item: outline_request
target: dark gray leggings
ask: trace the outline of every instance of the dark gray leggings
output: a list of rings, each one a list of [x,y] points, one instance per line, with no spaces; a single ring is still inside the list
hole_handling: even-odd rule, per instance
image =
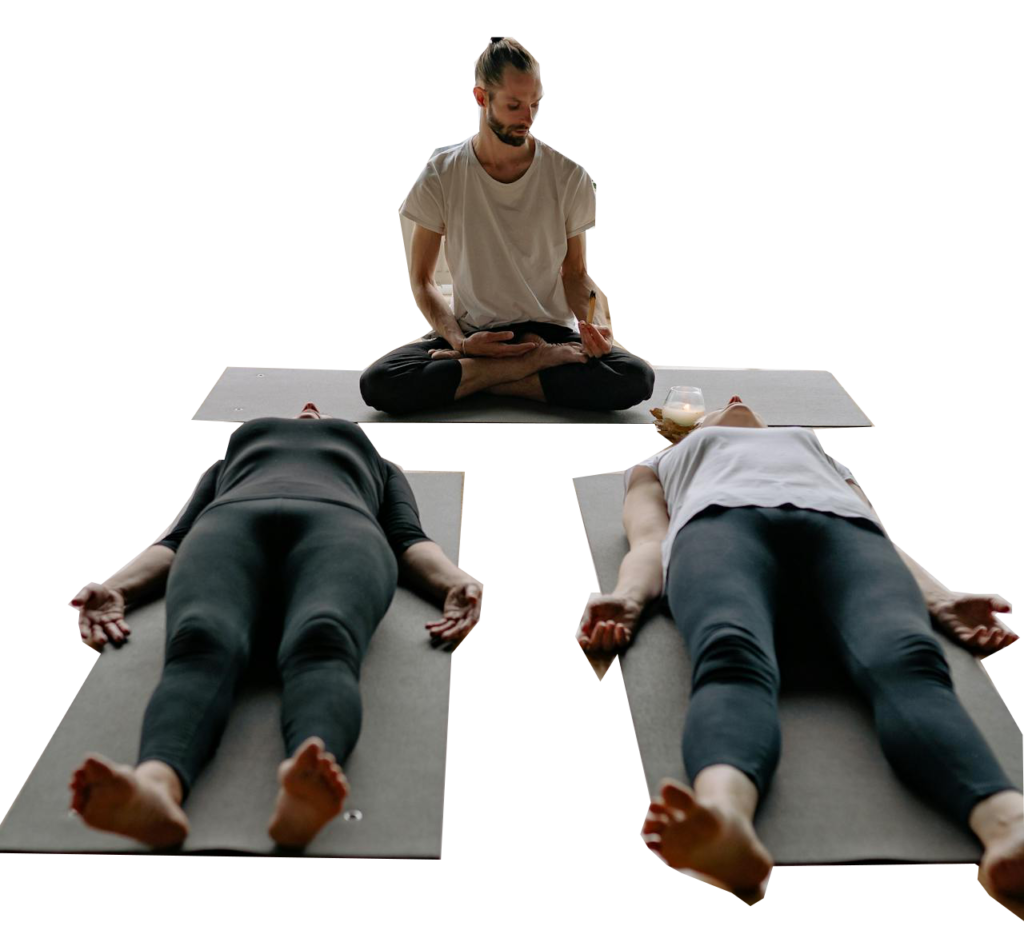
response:
[[[687,523],[673,540],[666,588],[674,619],[686,641],[693,665],[692,693],[683,736],[684,763],[691,780],[709,764],[730,764],[747,774],[763,795],[774,771],[781,747],[777,705],[780,677],[776,660],[774,623],[782,587],[796,577],[802,595],[824,623],[813,632],[829,639],[856,686],[870,704],[884,754],[902,780],[964,825],[972,808],[983,798],[1013,787],[954,693],[945,658],[934,635],[920,590],[890,541],[872,523],[789,506],[774,508],[712,506]]]
[[[367,404],[381,411],[398,414],[452,405],[461,379],[461,366],[457,359],[430,359],[430,349],[452,349],[448,341],[431,334],[422,339],[398,348],[382,357],[365,370],[360,379],[361,395]],[[654,370],[644,361],[617,346],[607,356],[545,369],[538,373],[546,401],[552,405],[603,410],[626,409],[649,398],[653,392]],[[493,328],[494,332],[512,330],[516,335],[510,342],[518,342],[524,333],[531,331],[550,343],[580,342],[580,335],[568,327],[538,322],[527,322]]]
[[[186,795],[219,743],[239,680],[254,653],[276,647],[276,663],[282,682],[282,727],[288,756],[310,736],[318,736],[341,763],[355,746],[362,722],[358,675],[369,641],[392,600],[397,582],[397,563],[382,531],[365,514],[333,503],[294,499],[265,499],[227,503],[202,514],[184,539],[172,565],[167,587],[167,645],[163,674],[145,712],[139,760],[160,759],[177,771]]]

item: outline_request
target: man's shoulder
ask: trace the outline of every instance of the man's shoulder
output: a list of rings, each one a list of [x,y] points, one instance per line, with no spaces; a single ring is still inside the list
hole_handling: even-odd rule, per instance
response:
[[[435,171],[440,172],[451,166],[453,161],[458,158],[463,149],[472,136],[465,138],[460,142],[455,142],[450,145],[438,145],[430,154],[430,158],[427,159],[427,164],[433,167]]]
[[[554,167],[569,173],[579,173],[587,170],[577,160],[571,159],[566,155],[558,150],[555,146],[546,142],[543,138],[539,138],[535,135],[534,137],[537,141],[537,147],[544,150],[544,154],[550,159]]]

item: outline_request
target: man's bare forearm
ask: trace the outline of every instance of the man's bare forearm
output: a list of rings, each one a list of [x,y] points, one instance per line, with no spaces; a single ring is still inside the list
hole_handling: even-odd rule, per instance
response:
[[[452,311],[436,283],[432,281],[413,283],[413,292],[417,305],[434,331],[454,348],[461,351],[465,337]]]
[[[596,295],[596,305],[593,323],[598,326],[612,327],[608,299],[585,270],[583,273],[568,273],[563,269],[562,279],[567,301],[573,313],[581,322],[585,322],[587,317],[590,292],[594,291]]]
[[[622,560],[613,596],[623,597],[638,602],[641,607],[661,596],[662,590],[662,543],[658,540],[646,540],[634,545]]]
[[[163,545],[152,545],[146,549],[104,582],[104,586],[119,591],[128,605],[157,595],[163,590],[175,552]]]
[[[449,589],[463,583],[474,582],[475,579],[452,562],[435,542],[425,540],[411,545],[403,553],[399,561],[400,576],[403,583],[436,603],[443,604]]]

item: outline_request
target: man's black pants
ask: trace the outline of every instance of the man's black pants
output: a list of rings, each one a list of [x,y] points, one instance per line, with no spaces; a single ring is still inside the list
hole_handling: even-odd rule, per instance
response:
[[[458,359],[431,359],[429,351],[433,349],[454,349],[449,342],[432,333],[419,340],[393,350],[367,368],[360,378],[361,395],[367,404],[381,411],[397,414],[452,405],[461,379],[461,367]],[[581,363],[566,364],[542,370],[538,374],[548,404],[577,408],[611,410],[628,408],[649,398],[653,393],[654,371],[646,362],[617,346],[608,355]],[[524,333],[535,333],[549,343],[580,343],[580,335],[568,327],[540,322],[525,322],[503,327],[488,328],[489,332],[513,331],[516,337],[510,343],[518,342]]]

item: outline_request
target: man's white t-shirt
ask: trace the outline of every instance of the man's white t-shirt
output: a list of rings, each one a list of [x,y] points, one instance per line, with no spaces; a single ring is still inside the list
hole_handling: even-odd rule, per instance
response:
[[[671,522],[662,549],[663,581],[667,572],[669,557],[676,534],[690,520],[710,505],[776,507],[786,504],[852,518],[868,519],[882,528],[875,513],[845,482],[856,481],[849,469],[826,454],[812,430],[799,427],[758,428],[714,426],[698,429],[672,447],[639,463],[654,470],[662,485]],[[634,467],[624,473],[627,487]]]
[[[463,330],[469,331],[531,320],[574,327],[574,318],[564,292],[559,270],[567,252],[567,240],[595,225],[596,207],[595,186],[584,169],[536,138],[533,161],[523,176],[513,183],[498,182],[483,169],[470,140],[435,151],[400,208],[400,214],[427,229],[445,235],[447,261],[453,280],[453,310]]]

